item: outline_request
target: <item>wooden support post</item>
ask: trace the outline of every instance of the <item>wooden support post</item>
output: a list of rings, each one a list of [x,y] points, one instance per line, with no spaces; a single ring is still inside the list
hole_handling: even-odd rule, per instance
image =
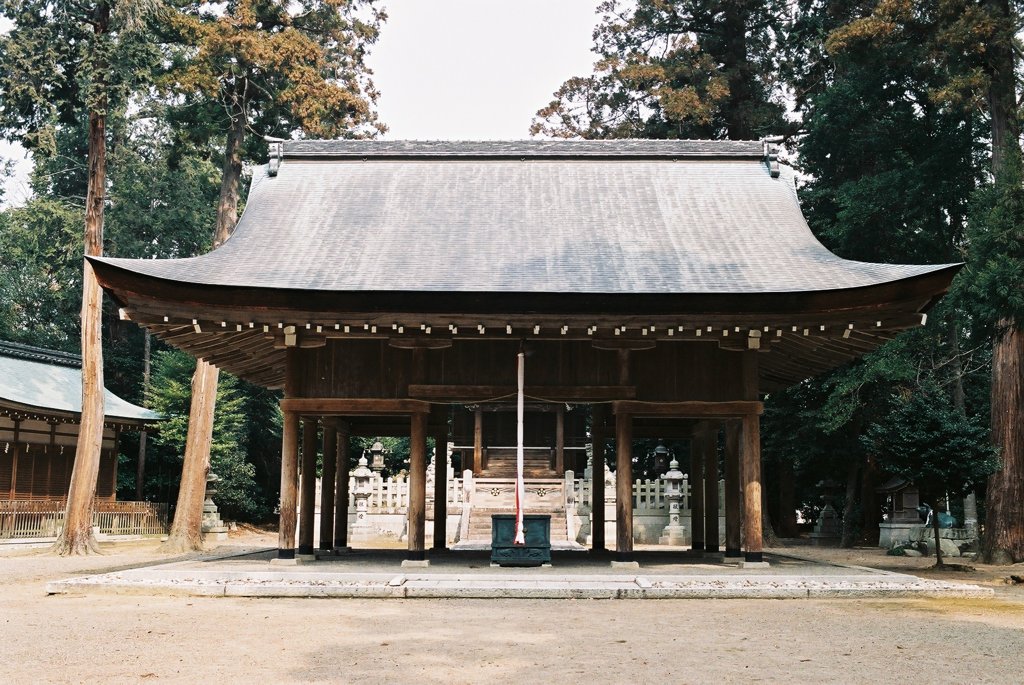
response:
[[[733,420],[727,422],[725,426],[725,451],[724,455],[725,467],[725,517],[726,537],[725,558],[737,558],[741,557],[740,494],[740,449],[741,421]]]
[[[295,559],[296,507],[297,503],[299,415],[294,412],[285,411],[283,419],[281,480],[280,493],[279,536],[278,559]]]
[[[301,474],[299,536],[298,555],[314,555],[315,495],[318,420],[307,416],[303,421],[303,432]]]
[[[633,488],[632,465],[632,415],[620,412],[616,417],[616,537],[616,556],[619,561],[631,561],[633,549]]]
[[[446,430],[437,432],[435,436],[434,507],[433,550],[447,550],[447,512],[448,478],[447,454],[448,436]]]
[[[428,415],[424,413],[414,413],[411,419],[410,442],[410,465],[408,527],[408,560],[425,560],[425,504],[426,482],[426,428]]]
[[[470,467],[474,475],[478,475],[483,467],[483,413],[481,408],[477,407],[474,412],[474,439],[473,462]]]
[[[714,425],[713,429],[707,434],[704,445],[705,523],[705,551],[716,554],[719,550],[719,490],[718,447],[718,426]]]
[[[564,476],[565,470],[565,452],[564,448],[565,444],[564,433],[565,405],[558,403],[556,411],[556,423],[555,468],[556,473],[560,476]]]
[[[320,523],[319,548],[323,551],[332,551],[334,540],[334,515],[337,462],[337,429],[334,421],[325,420],[323,427],[323,464],[320,509]]]
[[[751,414],[743,417],[742,444],[742,469],[744,516],[743,536],[744,540],[744,560],[748,562],[763,562],[761,496],[761,465],[759,423],[759,415]]]
[[[594,404],[592,408],[592,475],[591,498],[591,550],[597,552],[602,552],[606,550],[605,531],[605,441],[604,424],[605,406]]]
[[[10,495],[9,499],[13,500],[17,498],[16,493],[18,464],[20,453],[20,420],[14,420],[12,452],[12,465],[10,489]]]
[[[706,436],[703,432],[698,432],[691,440],[689,477],[690,495],[691,529],[691,549],[696,552],[703,552],[705,548],[705,531],[704,520],[705,516],[704,479],[703,471]]]
[[[349,500],[350,462],[349,464],[350,429],[347,422],[338,422],[337,427],[336,463],[337,481],[334,510],[335,515],[334,530],[334,551],[346,550],[348,546],[347,540],[348,526]]]

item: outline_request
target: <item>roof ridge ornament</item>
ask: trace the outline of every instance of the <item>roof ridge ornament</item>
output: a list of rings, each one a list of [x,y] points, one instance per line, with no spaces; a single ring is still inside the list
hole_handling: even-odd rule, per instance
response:
[[[779,144],[783,139],[780,135],[773,137],[764,137],[762,141],[764,148],[764,162],[768,169],[772,178],[778,178],[781,172],[778,157]]]
[[[278,173],[283,156],[283,147],[284,139],[268,136],[264,136],[264,140],[269,143],[269,154],[267,175],[271,177],[276,177]]]

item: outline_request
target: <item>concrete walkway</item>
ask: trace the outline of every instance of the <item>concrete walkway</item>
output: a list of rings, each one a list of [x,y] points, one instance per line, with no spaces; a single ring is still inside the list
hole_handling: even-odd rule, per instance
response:
[[[793,556],[770,553],[768,569],[745,569],[733,564],[678,552],[638,552],[639,569],[611,568],[608,555],[573,552],[553,553],[553,566],[537,568],[491,568],[486,552],[446,552],[431,554],[431,566],[413,571],[400,566],[405,553],[398,550],[370,550],[354,552],[290,566],[272,565],[276,550],[266,549],[218,557],[162,564],[48,583],[48,594],[107,593],[161,595],[267,597],[512,598],[645,599],[684,598],[772,598],[991,597],[994,591],[974,585],[921,579],[916,576],[861,567],[826,564]]]

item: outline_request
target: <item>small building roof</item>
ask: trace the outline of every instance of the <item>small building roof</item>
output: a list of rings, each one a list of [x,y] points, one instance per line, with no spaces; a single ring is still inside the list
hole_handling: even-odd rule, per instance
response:
[[[261,170],[255,175],[245,211],[231,239],[215,251],[195,258],[162,260],[96,259],[143,276],[199,285],[344,292],[635,294],[731,294],[830,291],[889,283],[942,270],[951,265],[903,265],[856,262],[834,256],[814,238],[801,213],[792,174],[786,167],[775,173],[760,141],[622,141],[415,142],[405,141],[285,141],[279,170],[274,177]]]
[[[80,417],[82,396],[81,358],[67,353],[14,343],[0,341],[0,407],[16,414]],[[148,409],[132,404],[105,389],[105,417],[108,423],[135,425],[160,420],[160,415]]]

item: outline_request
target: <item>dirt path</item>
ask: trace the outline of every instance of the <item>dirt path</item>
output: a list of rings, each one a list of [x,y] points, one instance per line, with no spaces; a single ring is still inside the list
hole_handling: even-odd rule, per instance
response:
[[[0,682],[252,682],[485,683],[586,682],[590,683],[785,682],[929,682],[1020,683],[1024,669],[1024,590],[1003,584],[995,600],[780,601],[764,600],[615,601],[587,600],[390,600],[213,599],[134,596],[44,596],[45,580],[163,560],[149,543],[119,548],[115,554],[82,560],[0,552]],[[844,562],[873,561],[869,551]],[[259,544],[259,538],[242,538],[233,544]]]

